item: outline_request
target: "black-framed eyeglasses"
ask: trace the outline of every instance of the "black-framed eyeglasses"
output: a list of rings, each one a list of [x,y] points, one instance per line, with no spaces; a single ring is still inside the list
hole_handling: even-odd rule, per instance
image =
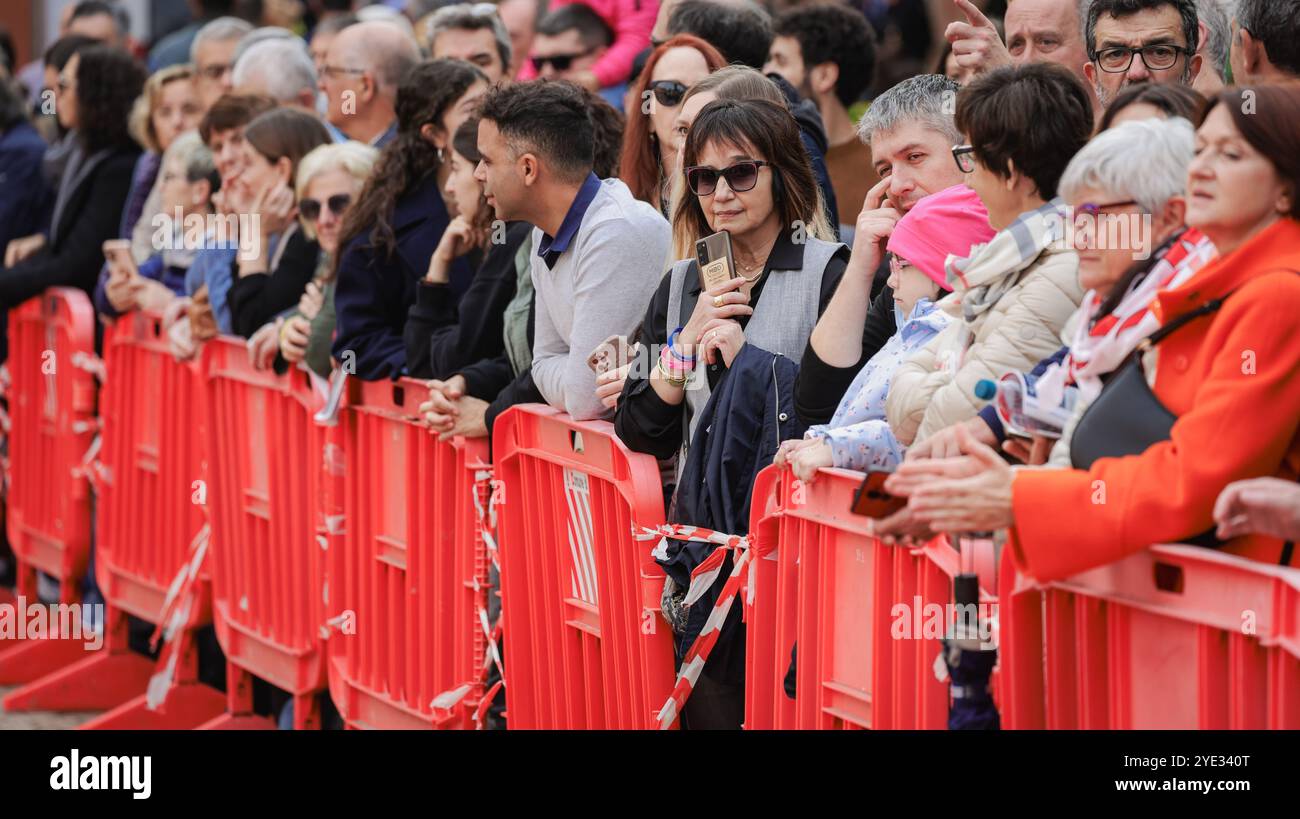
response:
[[[653,91],[656,101],[663,107],[674,108],[680,104],[684,95],[688,89],[686,85],[678,81],[672,80],[660,80],[649,83],[648,89]]]
[[[974,150],[971,145],[958,145],[951,149],[952,155],[957,166],[962,173],[972,173],[975,169],[975,163]]]
[[[696,196],[708,196],[715,192],[719,178],[725,179],[729,188],[735,193],[751,191],[757,184],[760,168],[764,166],[772,166],[770,162],[762,160],[742,160],[724,169],[720,170],[707,166],[690,166],[685,169],[687,185]]]
[[[298,207],[300,214],[308,221],[317,221],[322,211],[322,205],[337,217],[342,216],[349,206],[352,199],[352,195],[344,193],[332,195],[322,202],[311,198],[303,198],[299,200]]]
[[[592,48],[579,53],[562,55],[542,56],[536,56],[529,58],[535,70],[541,72],[546,64],[550,63],[557,72],[564,72],[569,70],[572,66],[573,61],[590,55],[596,50]]]
[[[1135,54],[1140,54],[1143,63],[1148,70],[1165,70],[1171,68],[1177,63],[1179,56],[1184,55],[1190,56],[1194,51],[1172,44],[1153,44],[1135,48],[1120,46],[1100,50],[1093,55],[1093,60],[1102,71],[1109,73],[1123,73],[1129,70]]]

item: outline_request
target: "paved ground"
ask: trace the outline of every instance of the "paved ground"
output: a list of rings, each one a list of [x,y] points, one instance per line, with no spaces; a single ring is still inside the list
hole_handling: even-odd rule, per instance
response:
[[[74,728],[100,712],[78,712],[64,713],[42,712],[22,712],[6,713],[0,705],[0,730],[61,729],[69,729]],[[0,686],[0,699],[15,688]]]

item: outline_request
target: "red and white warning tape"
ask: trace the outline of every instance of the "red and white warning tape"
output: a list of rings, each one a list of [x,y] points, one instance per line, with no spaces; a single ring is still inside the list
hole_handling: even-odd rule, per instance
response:
[[[476,612],[486,643],[484,661],[474,680],[438,694],[430,703],[431,709],[448,711],[455,707],[472,691],[485,685],[490,669],[495,665],[500,678],[481,698],[472,716],[477,729],[481,731],[484,727],[483,718],[496,694],[504,685],[504,673],[499,644],[502,634],[502,623],[499,611],[497,623],[491,624],[488,612],[488,596],[493,592],[486,575],[472,578],[472,587],[475,593]],[[496,534],[497,526],[495,493],[500,485],[492,481],[493,475],[490,470],[476,470],[471,491],[477,526],[489,560],[499,573],[500,568]]]
[[[164,643],[154,673],[147,684],[146,705],[151,710],[157,710],[164,702],[176,679],[179,657],[179,638],[188,622],[197,598],[197,579],[205,560],[210,538],[210,524],[204,523],[191,542],[188,558],[173,579],[166,594],[158,624],[150,640],[151,648],[155,647],[160,637]]]
[[[719,545],[691,574],[691,581],[683,602],[688,606],[699,600],[720,576],[727,555],[733,555],[733,567],[710,614],[683,661],[671,694],[657,716],[661,730],[666,730],[676,721],[691,693],[715,644],[735,598],[744,586],[752,551],[750,537],[732,535],[696,526],[673,524],[651,528],[634,526],[633,535],[639,541],[658,540],[653,553],[657,557],[666,556],[667,538],[712,543]]]

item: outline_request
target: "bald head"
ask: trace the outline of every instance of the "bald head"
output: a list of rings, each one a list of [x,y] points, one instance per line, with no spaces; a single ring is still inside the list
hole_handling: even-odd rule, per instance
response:
[[[400,26],[384,20],[376,20],[347,27],[339,33],[329,49],[329,64],[352,69],[362,69],[374,75],[381,92],[391,97],[395,96],[396,89],[405,75],[421,58],[415,38]]]
[[[328,103],[328,120],[352,139],[367,142],[388,128],[395,119],[395,102],[397,89],[402,79],[421,60],[418,47],[411,32],[389,21],[377,20],[358,23],[340,31],[328,48],[320,78]]]

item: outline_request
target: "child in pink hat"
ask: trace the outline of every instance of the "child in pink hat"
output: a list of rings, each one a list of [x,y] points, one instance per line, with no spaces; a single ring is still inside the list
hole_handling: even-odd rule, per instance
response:
[[[885,416],[885,401],[893,373],[902,362],[936,336],[951,320],[951,315],[935,307],[941,293],[947,292],[945,263],[949,256],[968,257],[974,246],[988,242],[997,232],[989,225],[986,208],[972,189],[961,184],[920,199],[895,225],[886,247],[891,256],[889,282],[894,294],[897,331],[858,374],[828,424],[811,426],[803,440],[784,443],[776,461],[789,460],[798,478],[811,482],[820,466],[870,471],[893,471],[902,460],[903,448],[891,431]]]

